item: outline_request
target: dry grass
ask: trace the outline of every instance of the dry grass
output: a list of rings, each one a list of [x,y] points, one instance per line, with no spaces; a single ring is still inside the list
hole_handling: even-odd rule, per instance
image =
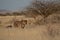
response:
[[[34,18],[30,18],[28,17],[28,18],[26,18],[25,16],[0,16],[0,20],[2,23],[1,24],[2,26],[0,26],[0,38],[1,40],[60,40],[60,23],[55,23],[55,24],[53,24],[52,23],[50,24],[50,23],[44,25],[37,25],[33,23],[33,21],[37,21]],[[32,23],[32,25],[29,24],[26,25],[26,27],[23,29],[20,28],[20,26],[16,28],[12,24],[13,24],[14,20],[18,20],[18,21],[22,19],[26,20],[27,19],[27,20],[33,20],[33,21],[31,22]],[[12,25],[12,28],[6,28],[7,26]],[[53,16],[50,16],[53,17]],[[56,20],[54,19],[54,20]],[[56,15],[56,14],[55,14]],[[58,15],[57,16],[58,16]],[[40,18],[40,17],[39,18]],[[48,18],[48,17],[47,17]],[[34,20],[33,19],[34,19]],[[53,19],[52,20],[53,20]],[[29,22],[29,21],[28,21]]]
[[[54,2],[49,3],[51,2],[47,2],[47,4],[43,3],[40,1],[35,1],[32,5],[34,6],[32,8],[28,8],[27,11],[23,11],[19,13],[20,12],[13,12],[12,14],[8,13],[4,14],[1,14],[0,19],[0,40],[60,40],[60,4],[56,5],[58,4],[54,4]],[[25,22],[21,22],[21,20],[27,20],[27,21],[26,25]],[[24,29],[22,29],[20,25],[23,25],[24,23]],[[19,27],[14,27],[17,25]],[[19,22],[16,22],[17,21]],[[15,24],[15,25],[14,26],[14,24]]]

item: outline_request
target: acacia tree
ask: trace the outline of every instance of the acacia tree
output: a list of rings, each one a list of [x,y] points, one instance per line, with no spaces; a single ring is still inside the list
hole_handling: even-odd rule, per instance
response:
[[[36,14],[43,16],[44,18],[55,12],[60,11],[60,4],[59,6],[60,3],[58,3],[55,1],[50,1],[52,2],[48,1],[46,1],[42,0],[44,1],[38,0],[40,1],[37,0],[33,2],[32,1],[32,6],[30,8],[29,6],[27,10],[30,12],[32,11],[32,13],[30,13],[35,15]]]

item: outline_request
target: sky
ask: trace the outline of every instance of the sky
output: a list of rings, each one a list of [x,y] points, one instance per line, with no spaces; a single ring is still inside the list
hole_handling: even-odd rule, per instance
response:
[[[30,5],[30,4],[32,0],[0,0],[0,10],[3,9],[9,10],[13,10],[22,9],[29,5]]]

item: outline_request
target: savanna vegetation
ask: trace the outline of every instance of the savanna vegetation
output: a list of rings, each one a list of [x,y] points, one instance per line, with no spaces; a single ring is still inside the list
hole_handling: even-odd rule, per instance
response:
[[[24,15],[28,16],[29,15],[33,16],[36,15],[40,15],[44,17],[44,18],[50,15],[51,14],[56,13],[54,12],[60,11],[60,1],[58,0],[57,0],[53,1],[55,0],[51,1],[53,0],[49,1],[39,0],[33,0],[32,4],[30,6],[26,7],[26,11],[16,12],[11,13],[13,14],[8,13],[4,14],[0,14],[0,15],[4,16],[5,15]]]
[[[40,37],[41,37],[41,40],[60,40],[60,0],[50,0],[50,1],[46,1],[46,0],[33,0],[30,6],[26,7],[26,10],[25,11],[20,11],[21,12],[5,13],[5,14],[0,14],[0,16],[3,16],[3,17],[1,17],[0,21],[1,21],[0,24],[2,24],[2,22],[4,22],[4,24],[6,26],[6,28],[12,28],[13,29],[13,28],[19,28],[19,27],[23,29],[25,29],[23,31],[20,31],[20,29],[18,29],[16,30],[14,29],[14,30],[10,30],[11,33],[10,33],[10,35],[13,40],[13,37],[15,38],[16,37],[17,39],[20,40],[20,38],[19,37],[22,37],[21,39],[25,40],[25,39],[29,39],[30,38],[31,40],[35,39],[35,40],[40,40]],[[13,34],[14,36],[11,36],[13,32],[15,30],[14,34]],[[42,16],[38,18],[38,16]],[[4,17],[4,16],[7,16],[7,17]],[[10,23],[8,24],[8,22]],[[7,24],[7,26],[5,24]],[[17,30],[19,30],[18,32]],[[18,34],[18,37],[17,37]],[[33,38],[32,35],[33,35]],[[1,19],[3,19],[1,20]],[[6,20],[8,20],[6,21]],[[30,20],[28,21],[28,20]],[[9,21],[7,22],[7,21]],[[28,22],[30,22],[28,23]],[[27,34],[29,34],[27,35]],[[27,36],[25,37],[25,36]],[[30,37],[28,38],[28,37]],[[26,38],[24,39],[24,38]],[[22,15],[22,16],[21,15]],[[21,17],[20,17],[21,16]],[[37,18],[36,17],[37,17]],[[30,18],[30,19],[29,19]],[[38,18],[38,19],[37,18]],[[41,19],[40,18],[41,18]],[[39,20],[40,19],[40,20]],[[34,22],[33,21],[34,21]],[[5,22],[6,22],[6,23]],[[21,26],[21,27],[20,26]],[[12,32],[11,32],[12,31]],[[3,32],[2,32],[3,33]],[[7,34],[7,33],[6,33]],[[16,34],[15,33],[16,33]],[[15,35],[14,34],[15,34]],[[21,34],[22,34],[22,35]],[[26,35],[25,34],[26,34]],[[30,35],[29,35],[30,34]],[[23,38],[24,37],[24,38]],[[18,38],[19,38],[19,39]],[[36,39],[35,39],[36,38]]]

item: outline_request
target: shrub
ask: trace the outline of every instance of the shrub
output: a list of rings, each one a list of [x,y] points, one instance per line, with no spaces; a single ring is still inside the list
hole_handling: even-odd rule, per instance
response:
[[[59,6],[60,3],[56,3],[55,1],[50,1],[52,2],[48,1],[49,2],[42,0],[38,0],[40,1],[37,0],[33,2],[32,1],[32,6],[27,8],[27,11],[32,12],[31,14],[35,14],[33,15],[37,14],[43,16],[44,18],[50,15],[51,14],[53,14],[55,12],[60,11],[60,4]],[[58,0],[58,2],[59,2],[59,1]]]

